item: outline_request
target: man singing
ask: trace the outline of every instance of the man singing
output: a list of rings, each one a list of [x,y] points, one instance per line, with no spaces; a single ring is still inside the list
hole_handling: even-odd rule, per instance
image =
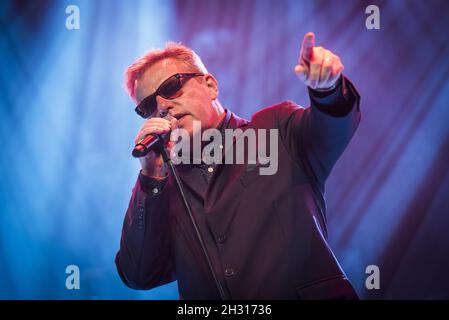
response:
[[[195,135],[195,122],[199,121],[201,130],[215,128],[221,132],[223,142],[226,129],[240,130],[242,136],[249,130],[277,130],[276,173],[264,175],[260,173],[261,163],[221,163],[207,164],[203,161],[176,165],[187,200],[190,205],[209,258],[209,263],[177,189],[173,176],[159,152],[152,151],[140,159],[142,167],[132,194],[124,221],[119,251],[116,257],[116,264],[120,277],[127,286],[136,289],[149,289],[177,280],[180,297],[186,299],[357,299],[357,295],[338,263],[327,242],[326,218],[324,198],[324,184],[332,168],[348,144],[360,121],[359,96],[353,85],[342,75],[343,65],[339,57],[325,48],[315,46],[314,33],[305,34],[295,72],[308,87],[311,107],[303,108],[288,100],[259,111],[248,121],[240,118],[220,104],[217,80],[208,72],[200,59],[190,48],[170,42],[164,49],[150,51],[127,69],[126,82],[129,95],[137,104],[136,113],[147,119],[137,135],[136,142],[151,134],[164,134],[176,129],[183,129],[191,136]],[[165,148],[171,150],[176,142],[168,141]],[[223,154],[227,152],[229,146],[223,146]]]

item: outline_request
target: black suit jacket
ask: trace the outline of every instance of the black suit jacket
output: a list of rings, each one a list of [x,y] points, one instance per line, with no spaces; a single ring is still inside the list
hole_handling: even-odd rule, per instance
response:
[[[311,108],[301,108],[288,100],[257,112],[249,122],[231,114],[227,128],[278,129],[278,172],[273,175],[260,175],[258,168],[250,164],[216,165],[209,171],[193,165],[177,165],[180,176],[219,280],[230,298],[235,299],[335,299],[358,298],[327,243],[326,218],[324,200],[324,184],[333,166],[348,144],[360,121],[359,96],[354,87],[346,78],[342,78],[338,87],[329,94],[310,90]],[[171,176],[161,185],[149,178],[139,175],[126,213],[116,265],[121,279],[132,289],[150,289],[178,279],[180,297],[187,299],[219,299],[219,295]]]

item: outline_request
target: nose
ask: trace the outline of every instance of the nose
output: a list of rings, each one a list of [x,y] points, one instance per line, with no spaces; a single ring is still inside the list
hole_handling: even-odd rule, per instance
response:
[[[158,95],[156,97],[157,106],[159,113],[163,116],[164,116],[168,114],[169,110],[173,108],[171,101],[162,97]]]

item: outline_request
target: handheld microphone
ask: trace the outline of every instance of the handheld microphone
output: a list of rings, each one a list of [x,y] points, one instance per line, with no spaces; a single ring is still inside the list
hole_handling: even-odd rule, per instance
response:
[[[138,158],[146,156],[149,152],[158,148],[163,147],[164,144],[167,140],[170,135],[170,131],[162,134],[151,134],[141,139],[135,146],[132,152],[132,156],[136,158]]]

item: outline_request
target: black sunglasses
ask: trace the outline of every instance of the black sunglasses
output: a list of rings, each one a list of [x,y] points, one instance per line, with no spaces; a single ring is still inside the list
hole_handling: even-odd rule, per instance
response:
[[[154,114],[157,108],[157,102],[156,100],[157,94],[166,99],[174,99],[179,91],[188,80],[194,77],[205,75],[201,73],[177,73],[165,80],[153,94],[146,97],[139,103],[135,109],[135,112],[140,116],[144,118],[148,118]]]

